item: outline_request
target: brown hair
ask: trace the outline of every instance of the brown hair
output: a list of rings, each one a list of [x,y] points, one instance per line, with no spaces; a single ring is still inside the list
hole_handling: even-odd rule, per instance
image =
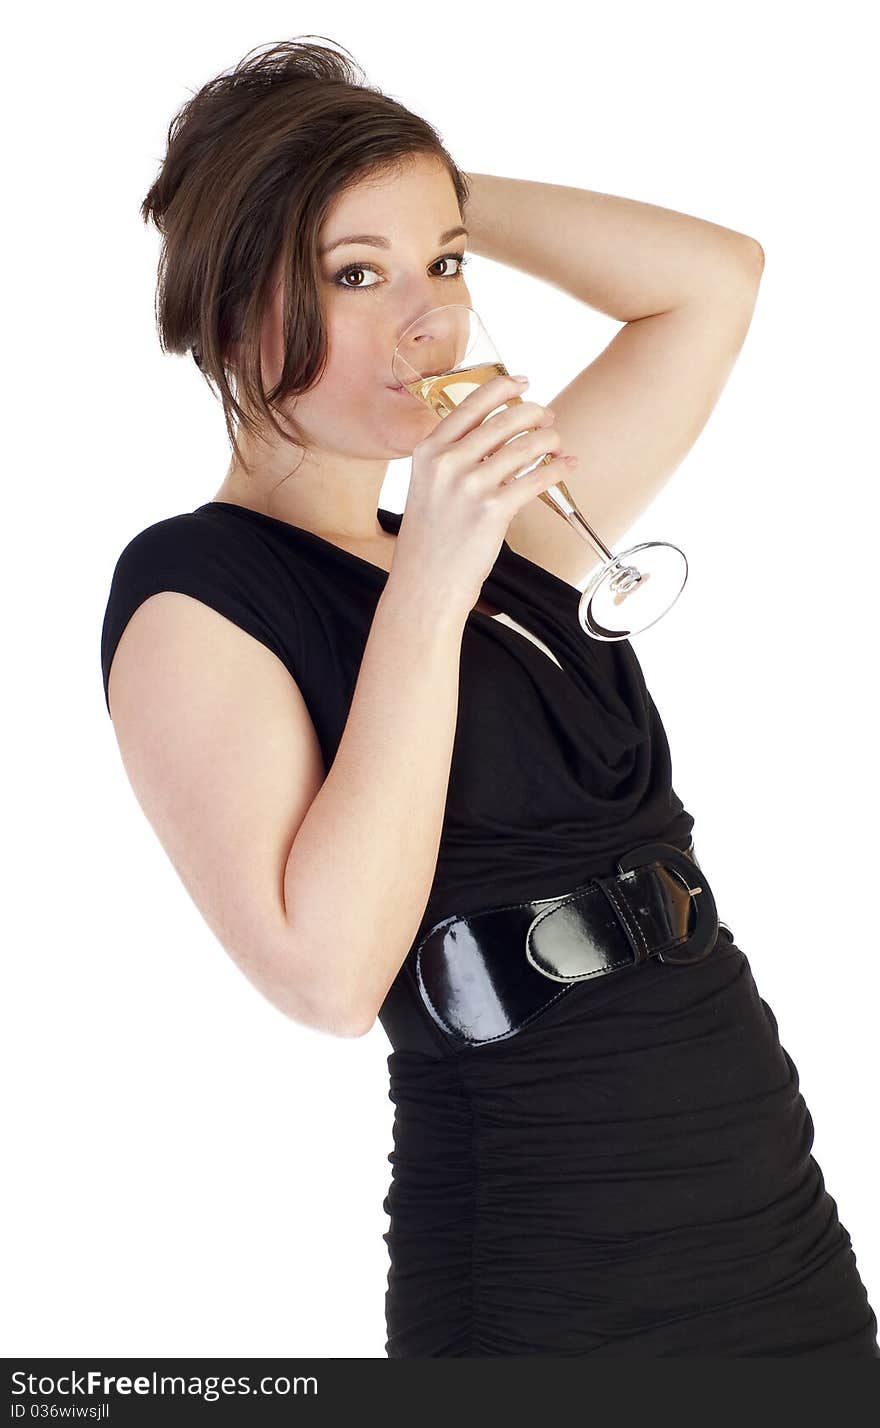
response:
[[[221,398],[230,444],[242,466],[251,474],[237,444],[234,416],[255,436],[260,432],[259,412],[279,436],[305,446],[300,428],[290,419],[294,438],[282,430],[271,409],[276,401],[308,391],[321,378],[329,355],[319,295],[318,231],[332,201],[364,176],[398,172],[416,154],[430,154],[447,166],[462,216],[469,196],[468,184],[430,123],[364,81],[364,73],[350,54],[295,39],[252,50],[231,70],[208,82],[181,107],[169,125],[165,158],[140,210],[145,223],[152,221],[163,237],[156,292],[156,319],[162,351],[180,354],[191,351],[210,388]],[[268,394],[263,388],[259,337],[278,256],[282,257],[284,361],[279,381]]]

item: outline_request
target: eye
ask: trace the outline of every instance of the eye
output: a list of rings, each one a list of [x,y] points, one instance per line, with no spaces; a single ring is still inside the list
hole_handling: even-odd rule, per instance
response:
[[[377,288],[380,284],[351,283],[344,281],[349,274],[371,272],[376,274],[377,270],[372,264],[366,263],[348,264],[337,272],[331,280],[335,284],[342,288],[350,290],[364,290]],[[451,280],[461,277],[463,268],[471,259],[467,256],[460,252],[443,255],[435,261],[433,266],[454,261],[458,264],[457,270],[451,273],[437,274],[440,279]]]

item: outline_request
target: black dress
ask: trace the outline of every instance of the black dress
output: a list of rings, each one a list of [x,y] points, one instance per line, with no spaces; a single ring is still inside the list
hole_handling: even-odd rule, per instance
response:
[[[748,960],[723,929],[709,958],[686,968],[651,961],[590,983],[573,984],[545,1013],[512,1039],[452,1052],[421,1004],[408,955],[379,1015],[394,1045],[407,1044],[387,1057],[394,1114],[386,1306],[387,1356],[768,1356],[880,1357],[877,1328],[848,1235],[812,1154],[813,1126],[793,1062],[778,1040],[776,1017],[758,993]],[[505,545],[484,587],[485,597],[547,646],[487,614],[471,612],[462,637],[458,717],[440,850],[427,908],[412,947],[443,916],[564,893],[597,875],[614,874],[618,856],[640,843],[662,841],[689,848],[694,821],[672,788],[668,741],[631,643],[590,641],[577,624],[578,591]],[[130,615],[153,592],[176,589],[203,601],[273,650],[303,690],[328,769],[342,735],[385,571],[307,531],[249,509],[216,501],[150,526],[131,541],[117,561],[104,619],[101,654],[105,693],[113,654]],[[401,514],[378,510],[382,529],[397,532]]]

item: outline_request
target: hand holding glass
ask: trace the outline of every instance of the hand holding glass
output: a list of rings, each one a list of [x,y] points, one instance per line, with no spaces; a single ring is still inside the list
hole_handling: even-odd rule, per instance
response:
[[[603,562],[590,579],[579,601],[579,622],[586,633],[599,641],[623,640],[655,624],[674,604],[687,581],[687,558],[678,547],[666,542],[643,542],[615,557],[590,527],[562,479],[538,495],[592,546]],[[394,350],[391,365],[395,380],[442,418],[453,410],[477,387],[508,373],[474,309],[461,304],[450,304],[427,311],[408,326]],[[519,472],[516,478],[553,459],[549,453]]]

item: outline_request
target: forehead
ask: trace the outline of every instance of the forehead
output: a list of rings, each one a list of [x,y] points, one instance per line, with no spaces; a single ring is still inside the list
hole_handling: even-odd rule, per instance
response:
[[[329,207],[319,232],[323,246],[347,234],[367,232],[385,235],[393,241],[404,234],[424,230],[433,242],[440,230],[461,222],[456,192],[449,171],[441,161],[427,154],[410,157],[394,170],[366,175],[337,197]]]

